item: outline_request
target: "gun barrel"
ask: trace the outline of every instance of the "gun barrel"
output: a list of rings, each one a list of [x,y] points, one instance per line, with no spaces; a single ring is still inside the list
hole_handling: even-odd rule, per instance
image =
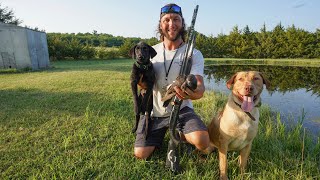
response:
[[[199,5],[197,5],[194,10],[194,11],[190,27],[189,26],[188,36],[188,40],[186,46],[186,47],[183,58],[183,63],[179,73],[179,75],[186,75],[190,74],[191,67],[192,61],[192,55],[194,47],[195,40],[195,36],[196,36],[194,28],[197,16],[197,12],[198,12]]]
[[[190,28],[189,29],[188,36],[188,40],[186,46],[185,52],[184,53],[182,66],[180,70],[179,75],[185,78],[190,74],[192,63],[192,56],[195,45],[195,40],[196,36],[194,28],[196,20],[199,5],[197,5],[194,10]],[[179,116],[180,106],[181,108],[182,101],[176,96],[174,99],[174,105],[170,116],[169,127],[170,137],[176,145],[180,142],[180,138],[178,134],[176,132],[177,120]]]

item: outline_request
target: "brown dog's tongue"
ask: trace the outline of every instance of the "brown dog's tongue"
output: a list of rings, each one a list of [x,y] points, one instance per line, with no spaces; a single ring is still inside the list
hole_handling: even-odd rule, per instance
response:
[[[242,110],[246,112],[250,112],[253,108],[254,106],[253,97],[245,96],[243,98],[243,102],[241,106]]]

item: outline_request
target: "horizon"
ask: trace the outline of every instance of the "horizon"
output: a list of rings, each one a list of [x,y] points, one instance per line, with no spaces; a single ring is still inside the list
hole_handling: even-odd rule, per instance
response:
[[[267,31],[271,31],[280,23],[286,29],[293,25],[297,28],[313,33],[320,28],[320,23],[317,19],[320,15],[318,9],[320,2],[315,0],[306,1],[300,0],[284,0],[280,2],[273,0],[267,2],[261,1],[250,0],[245,3],[232,1],[222,2],[213,1],[207,2],[194,1],[186,2],[181,0],[177,1],[161,1],[153,2],[146,0],[129,1],[121,0],[105,2],[101,0],[95,0],[88,2],[83,0],[75,1],[76,0],[64,1],[60,0],[54,1],[47,1],[33,0],[29,2],[21,0],[4,0],[0,3],[2,8],[6,7],[14,12],[14,16],[23,21],[19,26],[26,27],[37,28],[43,30],[47,33],[66,33],[70,34],[87,33],[93,33],[94,29],[99,34],[109,34],[114,36],[129,37],[134,37],[148,39],[153,37],[158,38],[156,32],[159,19],[160,8],[166,4],[173,2],[181,6],[186,25],[190,25],[193,9],[199,4],[199,9],[195,27],[196,31],[207,36],[211,36],[215,37],[221,34],[228,35],[236,25],[240,31],[248,26],[251,32],[259,32],[265,23]]]
[[[138,37],[132,36],[128,37],[117,35],[118,36],[109,33],[99,32],[96,33],[99,34],[103,34],[112,35],[114,37],[132,38],[148,39],[155,38],[159,38],[155,36],[143,38],[144,37]],[[71,33],[67,32],[66,33],[58,32],[46,32],[45,30],[45,33],[50,33],[71,34],[76,34],[74,35],[83,34],[87,34],[85,33],[93,34],[93,32],[76,32],[78,33],[70,32]],[[296,29],[301,29],[310,33],[315,33],[315,32],[317,29],[320,30],[320,28],[317,28],[313,31],[308,31],[302,28],[298,27],[294,25]],[[218,37],[220,35],[230,35],[230,32],[229,32],[221,34],[221,33],[214,36],[212,37]],[[250,28],[250,32],[261,32],[260,29],[256,31],[254,31],[251,29]],[[238,27],[241,32],[243,31],[244,27]],[[274,29],[274,27],[266,31],[270,32]],[[285,30],[290,27],[292,27],[292,24],[291,26],[285,27],[284,28]],[[210,37],[212,35],[205,35],[206,37]],[[196,31],[199,33],[203,34],[203,33]],[[275,26],[280,25],[278,24],[274,26],[277,27]],[[233,29],[229,30],[232,31],[232,30]],[[40,29],[39,31],[41,31]]]

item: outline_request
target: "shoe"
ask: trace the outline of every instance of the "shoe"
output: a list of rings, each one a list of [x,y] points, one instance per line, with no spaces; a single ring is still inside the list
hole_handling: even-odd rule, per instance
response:
[[[193,152],[197,149],[194,147],[195,146],[189,143],[185,142],[183,143],[181,143],[181,149],[182,153],[184,153],[189,156],[193,154],[195,153]]]

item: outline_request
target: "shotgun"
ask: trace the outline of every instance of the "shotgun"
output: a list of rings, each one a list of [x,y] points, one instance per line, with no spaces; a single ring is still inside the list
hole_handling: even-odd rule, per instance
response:
[[[181,100],[176,96],[175,95],[173,102],[173,106],[172,111],[170,116],[169,125],[170,140],[168,145],[168,149],[166,162],[166,166],[170,167],[171,170],[176,173],[179,173],[181,170],[179,163],[178,148],[180,141],[180,137],[179,132],[176,131],[177,123],[177,122],[179,118],[179,113],[181,105],[183,100]],[[194,28],[198,10],[199,5],[196,5],[193,15],[191,23],[191,26],[189,27],[188,36],[188,40],[186,46],[185,52],[184,52],[182,65],[179,74],[180,78],[182,78],[185,80],[190,73],[192,64],[192,56],[195,45],[196,32],[195,32]]]

